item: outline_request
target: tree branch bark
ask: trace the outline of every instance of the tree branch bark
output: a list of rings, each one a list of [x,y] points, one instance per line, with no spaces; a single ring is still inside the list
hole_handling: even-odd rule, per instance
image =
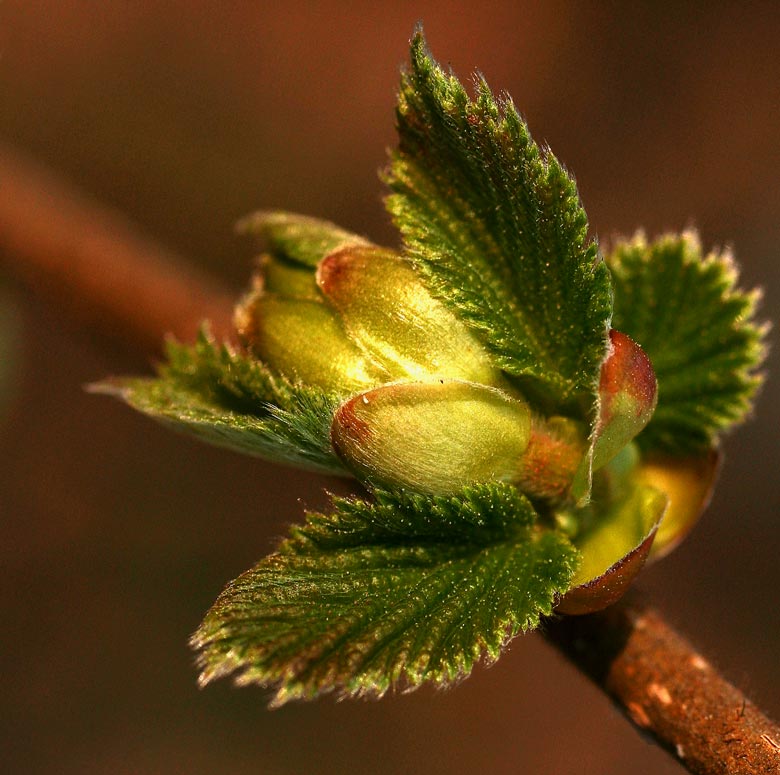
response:
[[[729,683],[690,644],[665,622],[660,613],[644,602],[634,593],[629,593],[620,602],[601,612],[585,616],[564,617],[547,623],[544,636],[610,697],[635,726],[655,739],[691,772],[701,775],[766,775],[780,772],[780,728],[760,712],[739,690]]]
[[[191,341],[203,319],[209,319],[218,338],[230,337],[233,297],[220,284],[189,266],[183,259],[138,234],[123,216],[93,202],[34,163],[0,145],[0,262],[12,275],[66,313],[147,356],[158,354],[164,332]],[[780,728],[768,719],[664,621],[661,614],[632,596],[597,614],[547,621],[543,635],[612,699],[639,730],[651,735],[693,774],[765,775],[780,772]]]

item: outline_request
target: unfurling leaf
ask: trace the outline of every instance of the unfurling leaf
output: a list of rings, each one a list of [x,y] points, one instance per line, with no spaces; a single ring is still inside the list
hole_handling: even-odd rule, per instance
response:
[[[477,98],[472,101],[456,77],[445,74],[427,53],[421,32],[412,40],[411,69],[403,77],[397,114],[399,145],[386,176],[393,193],[386,202],[415,264],[425,273],[434,292],[478,332],[502,368],[512,375],[530,377],[541,382],[547,393],[563,399],[579,393],[594,396],[601,362],[605,355],[611,300],[609,273],[587,235],[587,220],[573,180],[550,151],[538,148],[509,98],[497,101],[484,81],[477,83]]]
[[[572,489],[575,499],[581,504],[585,504],[590,496],[593,473],[602,468],[624,449],[647,424],[653,415],[657,401],[657,383],[652,365],[640,346],[622,332],[612,329],[609,333],[610,347],[609,352],[601,367],[599,383],[597,417],[590,440],[590,446],[575,475]]]
[[[556,597],[566,589],[576,562],[576,553],[564,538],[536,526],[533,506],[511,486],[470,487],[447,499],[377,493],[377,504],[335,499],[332,515],[312,514],[275,553],[232,582],[222,593],[192,640],[198,650],[203,682],[233,673],[238,683],[253,683],[276,688],[274,704],[331,692],[348,696],[382,695],[390,688],[412,689],[426,681],[443,686],[467,676],[479,659],[496,660],[509,638],[536,626],[540,616],[551,613]]]
[[[557,607],[558,612],[568,614],[581,614],[603,609],[621,598],[645,563],[668,503],[668,495],[648,485],[631,483],[627,492],[609,508],[599,511],[589,528],[574,542],[581,554],[581,562],[572,581],[572,587]]]
[[[168,363],[161,367],[158,378],[127,378],[110,380],[91,386],[93,391],[117,396],[136,409],[174,429],[208,442],[240,452],[321,472],[342,475],[346,472],[331,447],[329,437],[331,420],[339,399],[311,387],[296,386],[270,372],[261,363],[236,353],[226,346],[217,346],[206,332],[202,332],[195,346],[186,346],[171,342],[168,346]]]
[[[756,371],[766,354],[762,340],[767,329],[754,321],[758,292],[743,292],[736,287],[737,269],[728,253],[703,255],[697,234],[688,232],[680,236],[665,236],[650,244],[640,234],[631,241],[617,244],[608,259],[615,289],[614,326],[639,342],[652,363],[658,382],[658,405],[651,421],[637,440],[644,450],[663,452],[679,457],[708,452],[723,431],[745,418],[761,380]]]

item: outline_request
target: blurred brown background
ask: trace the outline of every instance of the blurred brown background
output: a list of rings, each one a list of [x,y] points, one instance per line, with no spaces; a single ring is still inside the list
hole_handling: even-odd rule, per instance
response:
[[[734,244],[746,285],[765,286],[764,317],[780,319],[779,237],[780,5],[766,4],[502,3],[208,3],[195,0],[81,2],[5,1],[0,6],[0,139],[15,144],[135,220],[143,229],[239,288],[248,278],[251,251],[232,236],[232,222],[249,210],[272,206],[322,216],[391,244],[396,240],[383,209],[376,172],[393,140],[394,93],[414,23],[422,19],[434,55],[464,78],[478,67],[496,89],[510,92],[535,133],[575,172],[594,232],[605,242],[615,234],[699,226],[705,246]],[[12,405],[0,425],[0,523],[2,530],[0,749],[7,773],[474,773],[674,773],[680,768],[635,733],[594,689],[536,637],[518,638],[500,662],[449,693],[426,690],[376,703],[319,701],[268,712],[263,691],[218,684],[199,692],[186,639],[223,585],[262,556],[305,505],[321,506],[323,481],[176,437],[109,399],[86,395],[81,386],[108,374],[149,369],[143,359],[110,350],[27,294],[15,294],[23,322]],[[728,439],[726,467],[708,515],[683,548],[644,574],[639,584],[726,674],[776,717],[780,716],[780,639],[777,438],[780,382],[769,379],[753,422]]]

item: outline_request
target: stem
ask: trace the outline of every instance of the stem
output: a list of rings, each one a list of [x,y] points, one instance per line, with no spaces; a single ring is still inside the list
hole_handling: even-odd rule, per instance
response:
[[[619,602],[602,612],[584,616],[571,616],[548,622],[543,635],[609,696],[636,727],[649,734],[691,772],[703,775],[754,775],[780,772],[780,728],[760,712],[739,690],[729,683],[683,638],[666,623],[659,613],[630,593]]]
[[[204,319],[210,320],[216,337],[229,337],[234,296],[175,254],[142,235],[119,213],[92,201],[45,169],[0,144],[0,264],[13,276],[83,326],[144,354],[160,354],[164,333],[185,340],[192,339]]]
[[[145,355],[159,353],[162,333],[169,332],[182,339],[192,339],[202,319],[210,319],[216,336],[229,337],[232,297],[213,280],[189,267],[183,260],[136,233],[130,224],[116,213],[90,201],[43,169],[0,146],[0,260],[15,276],[56,305],[113,339],[120,339]],[[623,600],[601,613],[547,621],[544,635],[579,669],[591,678],[623,711],[636,728],[651,735],[692,773],[707,774],[757,775],[780,771],[780,730],[728,682],[652,609],[641,602]]]

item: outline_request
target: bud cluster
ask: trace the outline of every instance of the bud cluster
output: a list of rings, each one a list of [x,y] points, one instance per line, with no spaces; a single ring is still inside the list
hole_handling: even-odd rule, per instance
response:
[[[717,455],[691,461],[689,476],[684,464],[639,456],[633,440],[651,420],[657,403],[657,383],[652,364],[642,348],[624,332],[605,329],[603,361],[589,402],[555,405],[534,387],[502,371],[480,333],[432,291],[418,268],[402,254],[375,245],[323,221],[280,213],[251,216],[247,230],[269,241],[271,250],[261,256],[253,287],[235,310],[235,324],[244,352],[294,384],[315,388],[334,398],[335,409],[330,417],[330,446],[344,468],[368,488],[433,496],[457,496],[467,485],[511,484],[531,500],[545,525],[566,533],[581,552],[581,563],[572,588],[558,605],[561,612],[581,613],[605,606],[621,594],[649,556],[660,556],[679,541],[704,508],[717,468]]]
[[[534,499],[564,504],[599,469],[603,468],[649,421],[656,402],[656,386],[652,366],[640,347],[622,332],[609,331],[609,353],[602,368],[599,390],[600,406],[592,437],[584,420],[560,415],[546,416],[532,406],[518,387],[496,366],[474,331],[441,301],[433,296],[410,261],[390,250],[362,243],[341,245],[312,265],[281,255],[263,255],[253,289],[237,308],[234,322],[246,350],[291,381],[307,384],[338,395],[342,401],[332,420],[331,442],[346,467],[364,483],[389,489],[405,488],[431,495],[448,495],[471,483],[510,482]]]

